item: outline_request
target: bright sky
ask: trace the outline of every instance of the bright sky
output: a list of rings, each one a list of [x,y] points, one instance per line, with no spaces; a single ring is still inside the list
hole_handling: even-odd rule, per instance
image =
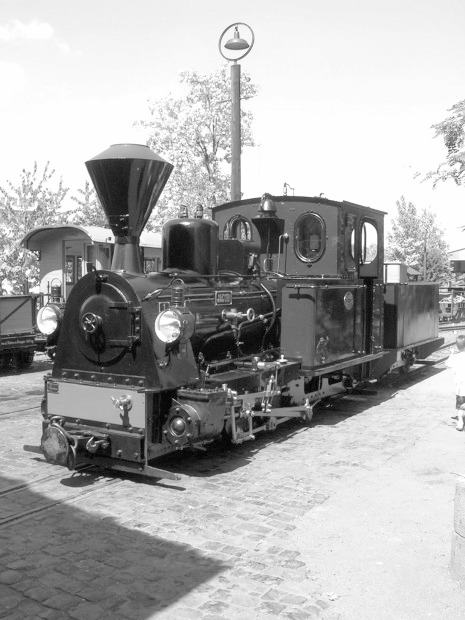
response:
[[[253,112],[256,147],[245,150],[242,159],[242,188],[245,198],[268,193],[282,195],[284,182],[295,188],[295,195],[319,195],[338,200],[350,200],[394,214],[401,194],[419,208],[430,207],[436,212],[452,249],[465,248],[465,235],[457,227],[465,222],[465,190],[449,182],[432,191],[431,184],[412,179],[415,171],[426,172],[445,160],[446,150],[440,139],[433,139],[432,124],[442,121],[453,104],[465,98],[465,0],[237,0],[227,3],[216,0],[78,0],[0,0],[0,76],[2,87],[0,102],[0,184],[18,181],[23,168],[30,170],[36,160],[42,167],[48,159],[70,189],[83,186],[88,176],[83,162],[117,142],[145,142],[145,135],[131,125],[148,113],[147,99],[163,97],[175,89],[180,71],[194,69],[206,74],[214,71],[224,62],[218,51],[218,37],[229,24],[245,21],[255,32],[255,46],[240,65],[260,88],[258,98],[244,104]]]

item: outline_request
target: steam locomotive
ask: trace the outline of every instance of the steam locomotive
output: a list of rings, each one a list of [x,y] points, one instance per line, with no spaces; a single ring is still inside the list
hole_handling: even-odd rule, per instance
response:
[[[62,315],[47,316],[47,330],[59,333],[53,371],[45,377],[41,449],[47,461],[73,468],[88,464],[155,477],[176,479],[178,475],[160,468],[157,458],[180,449],[201,447],[225,435],[235,444],[254,439],[256,434],[293,418],[311,420],[315,405],[428,355],[443,342],[438,336],[438,286],[426,283],[385,282],[383,259],[383,212],[351,203],[318,198],[264,195],[259,199],[243,200],[213,207],[212,219],[204,219],[200,207],[192,218],[184,214],[164,224],[162,232],[163,267],[161,272],[144,274],[140,264],[139,237],[173,169],[171,165],[144,145],[115,145],[85,163],[116,239],[111,270],[92,269],[75,284]]]

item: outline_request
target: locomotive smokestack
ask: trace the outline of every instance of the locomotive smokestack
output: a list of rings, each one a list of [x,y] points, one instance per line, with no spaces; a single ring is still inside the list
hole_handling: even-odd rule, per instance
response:
[[[174,167],[146,146],[131,144],[116,144],[85,163],[115,238],[115,250],[112,263],[112,269],[139,273],[142,272],[139,244],[140,235]]]

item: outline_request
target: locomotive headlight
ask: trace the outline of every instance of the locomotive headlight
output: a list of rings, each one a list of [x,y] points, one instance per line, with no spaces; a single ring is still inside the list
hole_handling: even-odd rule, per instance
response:
[[[57,329],[60,321],[61,313],[60,309],[56,306],[51,304],[51,305],[44,306],[38,311],[37,318],[37,326],[40,332],[45,335],[50,335],[54,333]]]
[[[161,312],[157,317],[154,325],[156,336],[163,342],[169,344],[179,341],[184,342],[188,340],[194,332],[195,324],[195,318],[188,308],[184,307],[173,307]]]
[[[166,310],[158,315],[155,322],[155,332],[157,336],[162,342],[169,343],[173,343],[180,337],[182,328],[182,322],[180,317],[176,311],[172,310]]]

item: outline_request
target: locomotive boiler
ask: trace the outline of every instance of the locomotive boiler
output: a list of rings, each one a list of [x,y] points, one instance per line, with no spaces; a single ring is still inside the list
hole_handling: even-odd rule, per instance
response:
[[[85,163],[116,239],[111,270],[92,270],[73,287],[62,317],[53,369],[44,382],[42,451],[48,461],[73,468],[86,464],[174,479],[178,476],[157,467],[157,458],[175,450],[200,447],[224,435],[236,443],[253,439],[258,431],[272,429],[289,418],[311,419],[314,404],[428,354],[441,343],[437,336],[437,286],[423,283],[410,289],[400,313],[390,307],[406,295],[394,294],[387,297],[383,274],[383,213],[360,205],[317,198],[265,196],[213,207],[213,219],[204,219],[199,208],[194,216],[167,221],[162,230],[163,268],[159,273],[142,274],[139,246],[139,236],[171,173],[172,166],[144,145],[115,145]],[[399,338],[399,324],[406,307],[417,312],[415,327]],[[385,333],[384,315],[387,302],[390,321]],[[395,291],[403,284],[393,283]]]

